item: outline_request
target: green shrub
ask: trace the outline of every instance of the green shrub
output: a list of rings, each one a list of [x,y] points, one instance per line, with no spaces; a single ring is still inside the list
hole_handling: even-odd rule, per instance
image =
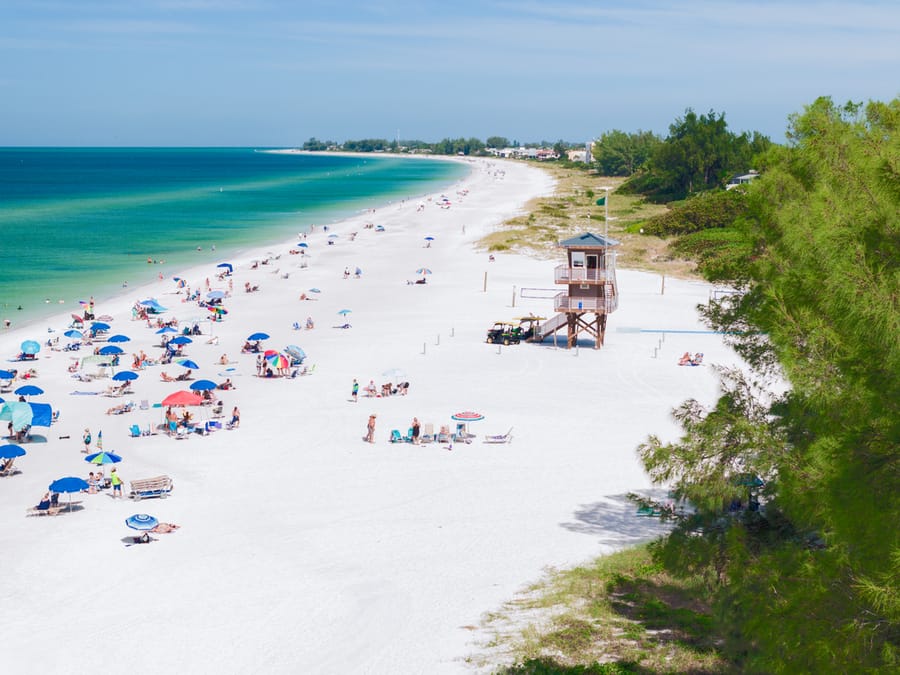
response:
[[[645,234],[660,236],[682,235],[709,229],[727,227],[747,211],[746,195],[740,190],[702,193],[688,200],[672,204],[668,212],[649,219],[642,224]]]

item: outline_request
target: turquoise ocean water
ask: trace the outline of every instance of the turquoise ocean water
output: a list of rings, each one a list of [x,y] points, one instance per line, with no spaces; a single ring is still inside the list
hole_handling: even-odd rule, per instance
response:
[[[130,287],[150,282],[161,273],[170,276],[192,265],[225,261],[238,251],[290,239],[313,224],[325,224],[389,202],[440,190],[464,176],[468,169],[458,163],[375,156],[370,158],[261,152],[253,149],[0,148],[0,317],[20,325],[66,310],[78,311],[78,300],[93,296],[99,300],[120,292],[125,281]]]

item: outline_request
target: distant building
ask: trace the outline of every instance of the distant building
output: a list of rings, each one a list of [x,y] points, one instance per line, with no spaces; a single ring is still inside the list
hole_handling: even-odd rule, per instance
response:
[[[754,180],[759,177],[759,173],[754,170],[750,170],[747,174],[739,175],[732,177],[726,185],[726,190],[730,190],[741,185],[749,184]]]
[[[568,160],[574,162],[582,162],[587,163],[588,161],[587,157],[589,153],[585,150],[567,150],[567,156]]]

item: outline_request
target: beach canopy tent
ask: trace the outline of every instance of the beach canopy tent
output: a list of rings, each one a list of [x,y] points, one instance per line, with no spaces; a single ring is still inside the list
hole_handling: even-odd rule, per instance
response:
[[[306,355],[303,349],[296,345],[289,345],[285,347],[284,351],[292,360],[292,365],[301,365],[306,356]]]
[[[96,367],[98,376],[102,374],[103,368],[111,366],[114,359],[114,357],[110,355],[101,355],[90,355],[83,358],[81,362],[81,369],[83,370],[89,367]]]
[[[150,298],[140,302],[140,305],[146,308],[149,313],[161,313],[167,311],[167,309],[159,304],[155,298]]]
[[[201,405],[202,401],[202,397],[195,392],[184,390],[179,390],[167,396],[162,400],[161,405],[165,407],[168,406],[178,406]]]
[[[13,431],[18,432],[32,425],[34,414],[31,405],[26,402],[11,401],[0,404],[0,420],[12,422],[13,427]],[[45,426],[50,426],[48,422]]]
[[[29,402],[27,405],[32,409],[32,417],[31,426],[35,426],[50,427],[52,422],[53,415],[51,405],[44,403],[33,403]]]
[[[218,268],[224,269],[226,274],[232,274],[233,272],[233,265],[230,263],[221,263],[217,265],[217,267]]]

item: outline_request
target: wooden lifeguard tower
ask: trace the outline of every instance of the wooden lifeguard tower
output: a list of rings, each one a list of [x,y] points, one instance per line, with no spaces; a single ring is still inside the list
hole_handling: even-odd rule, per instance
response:
[[[567,289],[554,297],[554,310],[560,314],[542,325],[544,337],[566,327],[567,333],[567,348],[573,347],[582,331],[594,337],[595,349],[603,346],[608,315],[618,308],[618,294],[615,270],[616,248],[619,242],[604,235],[585,233],[558,243],[558,247],[567,250],[567,262],[555,268],[555,283],[567,285]]]

